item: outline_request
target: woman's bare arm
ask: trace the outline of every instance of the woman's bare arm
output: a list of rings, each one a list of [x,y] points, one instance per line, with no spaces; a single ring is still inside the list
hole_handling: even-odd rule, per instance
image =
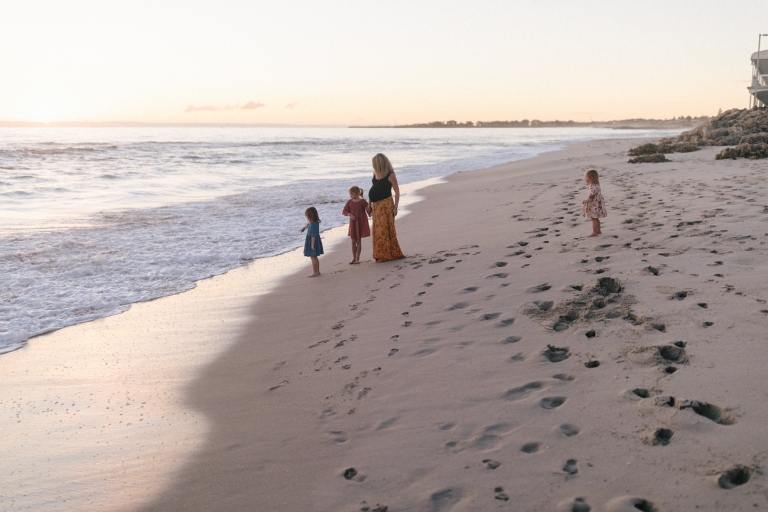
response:
[[[392,185],[395,194],[394,205],[395,211],[394,209],[394,214],[396,217],[397,213],[400,195],[399,187],[396,176],[394,172],[391,172],[389,178],[389,180]]]

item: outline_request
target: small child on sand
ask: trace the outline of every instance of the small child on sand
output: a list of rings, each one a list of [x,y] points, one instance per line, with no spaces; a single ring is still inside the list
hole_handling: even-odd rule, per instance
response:
[[[363,197],[363,190],[356,186],[352,186],[349,190],[350,199],[346,204],[342,212],[343,216],[348,216],[350,220],[348,235],[351,237],[353,258],[350,264],[358,264],[360,259],[362,238],[370,236],[370,230],[366,211],[368,207],[368,203]]]
[[[308,224],[301,229],[300,232],[307,230],[305,245],[304,250],[304,255],[311,258],[312,263],[313,273],[308,277],[313,277],[320,276],[319,263],[318,256],[324,253],[319,231],[319,226],[320,220],[319,215],[315,207],[306,208],[305,214]]]
[[[601,234],[600,218],[606,217],[607,213],[600,187],[598,173],[596,170],[588,170],[584,175],[585,180],[589,187],[589,195],[587,199],[583,201],[583,216],[591,218],[593,231],[590,238]]]

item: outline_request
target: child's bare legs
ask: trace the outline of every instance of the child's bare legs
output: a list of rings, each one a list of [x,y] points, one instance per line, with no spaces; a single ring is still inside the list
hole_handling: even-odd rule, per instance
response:
[[[319,261],[319,259],[315,256],[311,256],[310,258],[312,262],[313,274],[308,277],[313,277],[320,276]]]
[[[360,262],[359,260],[361,249],[361,239],[352,237],[351,239],[353,259],[348,263],[353,264]]]
[[[592,218],[592,224],[593,232],[590,236],[592,237],[601,234],[600,219],[598,218]]]
[[[362,239],[358,238],[353,240],[353,241],[356,245],[354,252],[354,259],[355,263],[359,263],[360,262],[360,258],[362,247]]]

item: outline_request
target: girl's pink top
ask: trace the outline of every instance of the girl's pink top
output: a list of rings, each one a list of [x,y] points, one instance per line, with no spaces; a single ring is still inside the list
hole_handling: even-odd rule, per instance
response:
[[[366,200],[362,199],[356,202],[350,199],[346,204],[343,210],[343,214],[350,214],[355,216],[355,220],[350,220],[348,236],[355,238],[361,238],[370,236],[370,231],[366,209],[368,204]]]

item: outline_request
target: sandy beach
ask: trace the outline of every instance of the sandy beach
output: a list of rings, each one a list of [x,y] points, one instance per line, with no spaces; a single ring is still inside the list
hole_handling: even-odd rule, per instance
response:
[[[137,306],[127,313],[31,340],[27,348],[2,356],[3,417],[0,426],[6,434],[2,472],[17,475],[0,494],[0,509],[78,510],[440,511],[592,511],[759,510],[768,507],[765,374],[768,353],[764,350],[768,295],[766,161],[713,159],[721,147],[670,155],[668,163],[631,165],[626,154],[639,140],[584,142],[528,160],[447,177],[444,182],[418,191],[423,197],[397,225],[405,260],[350,266],[348,242],[342,237],[321,260],[322,277],[308,280],[309,264],[295,255],[278,286],[255,290],[265,280],[243,269],[221,289],[200,284],[198,290]],[[110,436],[77,438],[85,452],[94,440],[151,445],[143,450],[121,443],[120,453],[109,455],[109,485],[90,498],[97,480],[71,483],[59,460],[49,486],[59,482],[77,506],[62,504],[48,487],[33,501],[30,490],[59,445],[71,450],[75,432],[53,432],[53,416],[40,414],[46,400],[71,402],[100,408],[87,424],[123,421],[105,409],[109,398],[124,408],[147,406],[147,421],[160,426],[149,440],[134,431],[110,430]],[[598,169],[609,212],[600,237],[589,238],[590,223],[580,215],[586,169]],[[111,353],[104,342],[132,338],[139,355]],[[157,331],[175,324],[173,349],[159,350]],[[81,372],[96,365],[116,365],[120,378],[113,373]],[[69,338],[68,352],[71,356],[54,355],[52,344]],[[113,339],[102,326],[122,323]],[[164,392],[174,395],[162,403],[148,399]],[[55,369],[42,365],[59,357],[64,361]],[[29,445],[41,454],[32,466]],[[370,243],[365,243],[362,258],[370,259]],[[100,328],[97,339],[85,334]],[[103,347],[86,351],[88,342]]]

